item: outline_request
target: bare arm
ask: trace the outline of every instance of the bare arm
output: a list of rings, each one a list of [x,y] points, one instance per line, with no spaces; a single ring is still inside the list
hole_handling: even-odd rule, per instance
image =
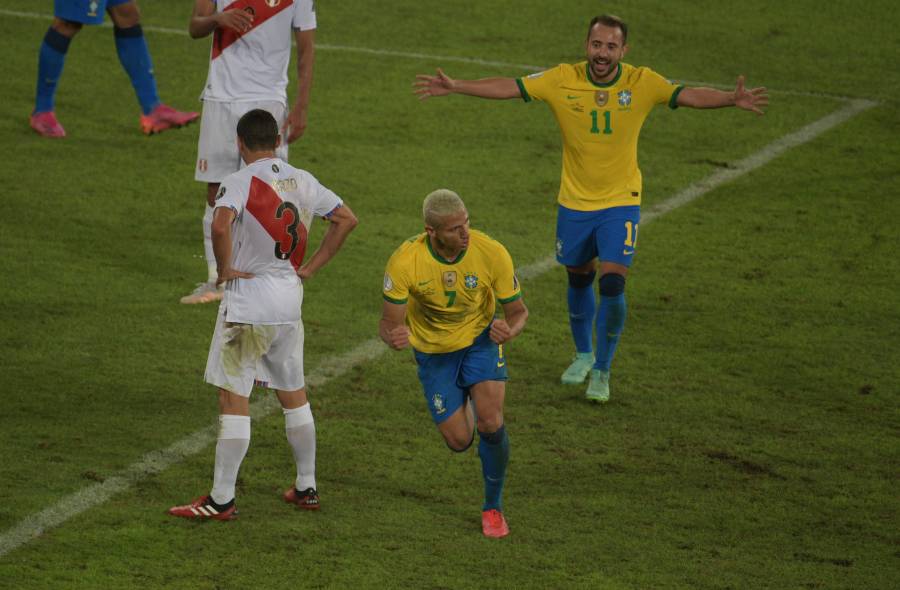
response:
[[[216,12],[215,2],[211,0],[196,0],[189,26],[189,33],[191,37],[196,39],[208,36],[218,27],[224,27],[229,28],[239,33],[245,33],[252,25],[252,16],[242,10],[233,9],[220,13]]]
[[[395,304],[387,301],[383,301],[383,306],[382,317],[379,323],[379,336],[387,345],[396,350],[400,350],[409,345],[409,330],[405,323],[406,311],[406,304]]]
[[[677,105],[700,109],[717,108],[733,106],[763,115],[761,108],[768,105],[768,96],[766,87],[746,89],[744,85],[744,76],[739,76],[734,91],[728,92],[710,88],[696,87],[685,87],[677,97]]]
[[[314,42],[315,30],[303,30],[295,29],[295,36],[297,47],[297,93],[295,101],[282,130],[282,135],[289,144],[302,136],[307,126],[308,120],[308,108],[313,77],[313,69],[315,58],[315,47]]]
[[[503,304],[504,319],[497,318],[492,322],[490,330],[490,337],[492,341],[498,344],[503,344],[511,340],[520,334],[525,326],[528,315],[528,311],[521,297],[509,303]]]
[[[301,279],[305,280],[311,277],[334,257],[351,231],[357,226],[358,220],[348,206],[344,205],[334,210],[328,219],[329,225],[320,245],[312,256],[297,272]]]
[[[492,99],[502,99],[521,98],[521,93],[515,78],[487,78],[476,80],[455,80],[450,78],[439,68],[436,76],[424,75],[416,75],[415,92],[421,100],[431,97],[443,96],[453,93]]]
[[[211,228],[213,249],[217,265],[218,278],[216,282],[217,286],[235,278],[253,278],[252,274],[236,271],[231,267],[232,251],[231,227],[236,215],[233,209],[223,206],[215,209]]]

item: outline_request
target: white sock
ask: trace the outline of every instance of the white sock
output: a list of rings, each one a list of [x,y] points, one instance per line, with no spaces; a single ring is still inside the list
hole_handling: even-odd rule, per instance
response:
[[[214,209],[207,204],[203,220],[204,246],[205,256],[208,267],[208,282],[215,283],[218,277],[217,272],[217,267],[212,244],[211,235],[211,228]]]
[[[285,427],[287,439],[292,449],[297,469],[297,477],[295,481],[296,490],[302,491],[308,488],[316,488],[315,475],[315,465],[316,443],[315,426],[310,404],[308,403],[300,407],[283,411],[285,416]]]
[[[220,426],[215,459],[214,483],[211,493],[212,500],[218,504],[226,504],[235,498],[235,487],[239,469],[242,461],[248,449],[250,440],[251,424],[249,416],[229,415],[219,415]]]

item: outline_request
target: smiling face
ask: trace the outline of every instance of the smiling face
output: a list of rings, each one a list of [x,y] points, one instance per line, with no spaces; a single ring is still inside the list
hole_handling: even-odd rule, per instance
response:
[[[619,62],[626,53],[628,48],[625,42],[623,32],[619,27],[609,26],[598,22],[591,29],[586,44],[586,53],[591,77],[594,82],[603,83],[611,81],[616,75]]]

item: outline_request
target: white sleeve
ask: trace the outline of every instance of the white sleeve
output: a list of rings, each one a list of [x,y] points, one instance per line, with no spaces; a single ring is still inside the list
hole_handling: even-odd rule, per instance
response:
[[[224,179],[220,186],[215,198],[215,208],[222,207],[228,207],[234,210],[237,216],[242,214],[248,198],[248,190],[241,190],[241,183],[232,174]]]
[[[296,0],[295,4],[292,27],[296,29],[305,30],[312,30],[316,29],[315,0]]]
[[[305,173],[306,194],[310,197],[310,208],[316,216],[325,217],[344,203],[334,192],[321,184],[312,174]]]

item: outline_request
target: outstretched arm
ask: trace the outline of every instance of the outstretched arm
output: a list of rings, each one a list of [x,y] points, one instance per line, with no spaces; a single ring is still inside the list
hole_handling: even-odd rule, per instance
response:
[[[765,114],[761,108],[768,105],[768,93],[765,87],[746,89],[744,83],[744,76],[740,75],[737,80],[735,91],[729,92],[709,88],[695,87],[685,87],[677,98],[677,105],[702,109],[735,106],[744,110],[752,111],[759,115]]]
[[[409,345],[409,330],[405,323],[406,309],[406,304],[395,304],[384,300],[382,317],[379,323],[379,336],[387,345],[396,350],[400,350]]]
[[[245,11],[238,9],[234,9],[219,13],[215,11],[216,6],[214,0],[195,0],[195,5],[189,25],[189,33],[192,38],[200,38],[208,36],[218,27],[229,28],[239,33],[244,33],[251,28],[253,17]]]
[[[442,69],[438,68],[436,76],[425,75],[416,75],[415,92],[421,100],[433,97],[442,96],[454,93],[492,99],[502,99],[521,98],[520,90],[514,78],[488,78],[476,80],[458,80],[452,79],[444,73]]]

